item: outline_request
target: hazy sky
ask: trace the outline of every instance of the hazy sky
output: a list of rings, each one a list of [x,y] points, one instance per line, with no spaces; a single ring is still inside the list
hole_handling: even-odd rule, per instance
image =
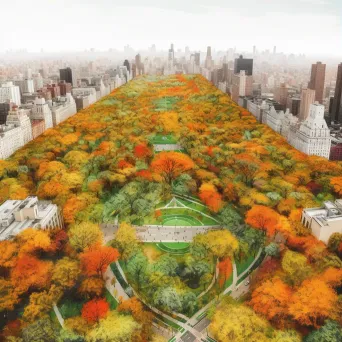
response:
[[[159,48],[166,49],[172,41],[176,48],[184,48],[187,44],[192,50],[203,49],[208,45],[224,50],[235,46],[240,50],[252,50],[253,44],[262,49],[267,48],[272,49],[275,44],[279,51],[312,54],[323,54],[342,57],[342,0],[177,0],[41,0],[10,0],[1,2],[0,9],[2,13],[1,18],[0,51],[22,48],[26,48],[30,51],[38,51],[42,48],[46,51],[77,50],[93,48],[106,50],[110,48],[123,49],[124,45],[128,44],[137,49],[145,48],[154,43]]]

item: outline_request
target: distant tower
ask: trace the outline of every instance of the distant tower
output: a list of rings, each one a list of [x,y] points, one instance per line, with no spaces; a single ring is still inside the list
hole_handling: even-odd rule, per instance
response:
[[[128,60],[127,59],[125,60],[123,65],[126,66],[127,70],[130,72],[131,71],[130,66],[130,64]]]
[[[326,65],[321,63],[322,62],[316,62],[318,63],[312,65],[311,74],[311,78],[309,83],[308,86],[309,89],[315,90],[315,101],[318,101],[321,105],[323,102],[323,96],[325,80]]]
[[[244,70],[246,75],[251,76],[253,75],[253,59],[245,59],[241,54],[239,58],[235,59],[234,68],[234,74],[240,74],[240,71]]]
[[[277,52],[277,47],[275,45],[273,49],[273,54],[276,54]]]
[[[205,68],[210,69],[212,68],[213,61],[212,60],[211,52],[211,48],[209,45],[207,48],[207,53],[205,63]]]
[[[68,67],[64,69],[60,69],[60,80],[62,81],[66,81],[64,82],[69,83],[73,84],[73,78],[72,71],[70,67]]]
[[[253,46],[253,54],[255,57],[256,53],[256,46]]]
[[[342,63],[338,64],[338,69],[336,83],[334,99],[333,101],[331,113],[331,119],[336,123],[342,123],[342,72]]]

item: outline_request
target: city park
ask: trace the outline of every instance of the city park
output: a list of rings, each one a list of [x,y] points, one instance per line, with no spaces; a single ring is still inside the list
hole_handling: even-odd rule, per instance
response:
[[[110,265],[104,275],[106,290],[106,298],[110,305],[111,309],[115,309],[121,301],[134,297],[139,298],[153,313],[155,317],[153,324],[155,330],[171,342],[180,341],[215,341],[208,334],[207,328],[211,321],[206,317],[210,308],[218,304],[224,296],[230,296],[237,299],[247,292],[249,288],[249,274],[260,265],[264,257],[262,246],[261,245],[259,251],[246,256],[240,260],[231,260],[231,273],[223,279],[219,279],[219,271],[218,262],[210,266],[209,276],[205,283],[188,284],[198,304],[195,311],[190,315],[175,311],[166,311],[156,307],[150,301],[148,297],[140,292],[139,284],[133,280],[128,271],[129,265],[122,259]],[[187,258],[191,258],[191,242],[196,235],[225,229],[218,218],[197,198],[191,196],[174,193],[171,199],[159,203],[155,210],[158,215],[141,225],[134,225],[138,236],[143,244],[143,252],[152,258],[170,257],[177,262],[179,267]],[[64,303],[60,303],[58,308],[55,304],[52,316],[56,317],[63,326],[64,319],[79,314],[82,304],[68,300]],[[184,152],[172,135],[164,136],[157,135],[152,139],[155,153],[166,151],[179,151]],[[111,245],[119,224],[117,217],[115,224],[102,224],[106,245]]]

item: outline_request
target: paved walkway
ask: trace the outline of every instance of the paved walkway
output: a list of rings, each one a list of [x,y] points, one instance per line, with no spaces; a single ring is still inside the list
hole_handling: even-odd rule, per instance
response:
[[[56,304],[57,303],[53,303],[53,309],[60,324],[63,329],[64,329],[64,320]]]
[[[129,297],[124,290],[121,285],[119,281],[117,281],[113,272],[109,265],[104,275],[105,285],[110,294],[119,302],[122,301],[119,299],[125,300],[129,298]],[[114,280],[116,281],[114,283],[113,279]]]
[[[161,151],[172,151],[181,150],[182,148],[182,146],[178,144],[154,144],[154,151],[160,152]]]

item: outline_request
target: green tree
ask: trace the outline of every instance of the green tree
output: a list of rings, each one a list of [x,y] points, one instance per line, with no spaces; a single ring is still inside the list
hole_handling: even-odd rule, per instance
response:
[[[323,326],[317,330],[312,332],[306,337],[305,336],[304,342],[341,342],[342,340],[342,327],[336,321],[328,320],[327,320]]]
[[[153,266],[153,269],[155,272],[159,272],[165,275],[170,276],[175,276],[176,274],[176,270],[178,266],[176,259],[167,254],[161,256]]]
[[[174,287],[167,287],[163,288],[159,288],[155,293],[153,297],[153,304],[169,312],[175,311],[176,312],[181,312],[182,310],[182,302],[181,297]]]
[[[133,279],[137,286],[139,291],[145,280],[146,273],[148,264],[148,261],[146,257],[143,253],[139,252],[130,259],[127,264],[127,269],[128,273],[132,279]]]
[[[265,247],[265,251],[266,255],[274,257],[278,257],[279,255],[279,245],[276,243],[273,242],[271,243]]]

